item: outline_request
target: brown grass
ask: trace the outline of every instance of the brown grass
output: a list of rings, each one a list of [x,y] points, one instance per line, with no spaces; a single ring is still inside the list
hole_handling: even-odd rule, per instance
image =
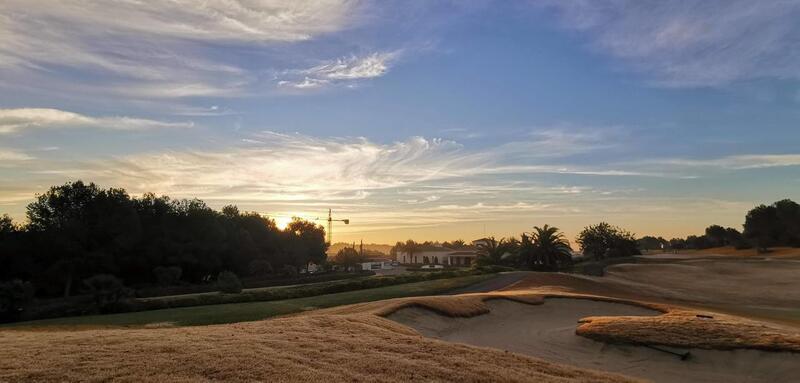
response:
[[[155,329],[111,329],[76,331],[0,331],[0,381],[141,381],[188,382],[221,380],[230,381],[316,382],[339,381],[367,382],[446,381],[477,382],[481,381],[608,382],[635,381],[622,376],[572,367],[503,351],[448,343],[422,337],[409,328],[374,314],[395,307],[414,304],[430,305],[444,312],[462,315],[474,314],[481,310],[482,299],[473,297],[435,297],[431,298],[390,300],[383,308],[380,304],[365,304],[263,321],[224,325]]]
[[[735,349],[755,349],[767,351],[779,351],[800,352],[800,334],[784,327],[776,326],[739,317],[710,312],[702,313],[691,310],[671,309],[666,314],[650,317],[591,317],[582,319],[575,333],[598,341],[671,346],[687,348],[698,348],[722,350]],[[712,318],[698,317],[698,315],[710,316]]]
[[[491,299],[509,299],[530,304],[541,304],[548,297],[587,299],[633,304],[661,311],[663,315],[648,317],[592,317],[582,320],[575,333],[606,342],[640,343],[716,349],[744,348],[800,352],[800,334],[791,329],[721,314],[694,311],[671,306],[603,296],[575,293],[585,281],[573,281],[574,287],[542,286],[539,280],[520,283],[511,290],[480,294],[403,298],[338,307],[269,320],[225,325],[150,329],[96,329],[80,331],[57,330],[47,331],[9,330],[0,333],[0,381],[137,381],[146,380],[172,382],[225,380],[230,381],[350,381],[357,382],[452,381],[475,382],[483,381],[610,382],[633,381],[622,376],[568,366],[499,350],[450,343],[423,337],[411,329],[383,317],[405,307],[421,306],[446,315],[464,317],[480,315],[489,311],[485,301]],[[569,282],[562,276],[551,273],[552,282]],[[711,319],[698,319],[697,314],[711,314]]]

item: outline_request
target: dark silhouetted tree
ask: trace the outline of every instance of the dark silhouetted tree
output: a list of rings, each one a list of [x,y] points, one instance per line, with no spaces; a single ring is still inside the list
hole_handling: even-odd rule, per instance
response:
[[[366,261],[364,257],[354,248],[350,247],[347,247],[340,250],[333,259],[333,263],[342,267],[347,271],[357,271],[357,266],[361,263]]]
[[[612,257],[620,257],[640,254],[634,235],[625,230],[604,222],[587,227],[579,234],[576,241],[581,247],[584,254],[592,257],[596,260]]]
[[[529,235],[523,233],[520,248],[520,255],[522,260],[526,263],[527,267],[533,270],[552,271],[556,271],[572,263],[572,250],[568,241],[557,227],[545,225],[542,227],[533,227],[534,231]]]

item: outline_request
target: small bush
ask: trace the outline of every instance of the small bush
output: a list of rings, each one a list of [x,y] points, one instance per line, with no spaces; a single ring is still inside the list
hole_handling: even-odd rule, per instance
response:
[[[0,283],[0,321],[13,321],[18,319],[29,303],[33,300],[34,294],[34,286],[29,282],[24,282],[17,279],[11,281]]]
[[[242,292],[242,284],[237,275],[232,272],[228,271],[223,271],[219,273],[217,280],[217,284],[220,291],[224,293],[232,293],[237,294]]]
[[[93,296],[96,307],[103,312],[113,310],[116,305],[124,298],[131,293],[125,287],[121,279],[109,274],[98,274],[84,280],[84,284],[87,288],[89,293]]]
[[[169,286],[174,285],[178,283],[182,275],[182,269],[177,266],[172,266],[168,267],[158,266],[153,271],[160,286]]]
[[[496,265],[487,265],[485,266],[479,266],[475,267],[475,271],[482,273],[495,273],[500,272],[515,271],[515,269],[511,267]]]

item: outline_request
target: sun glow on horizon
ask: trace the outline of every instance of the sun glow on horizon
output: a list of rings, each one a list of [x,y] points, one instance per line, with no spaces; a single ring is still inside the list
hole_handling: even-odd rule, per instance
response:
[[[317,218],[310,216],[310,215],[298,212],[287,212],[273,215],[268,215],[275,223],[276,227],[281,230],[285,230],[288,226],[293,220],[298,219],[314,222],[316,222]]]
[[[271,217],[274,221],[277,228],[281,230],[285,230],[292,221],[293,220],[292,215],[279,215],[281,216],[277,216]]]

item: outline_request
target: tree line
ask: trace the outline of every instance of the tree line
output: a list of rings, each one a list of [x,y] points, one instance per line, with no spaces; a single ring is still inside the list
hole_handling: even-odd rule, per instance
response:
[[[278,229],[272,219],[252,212],[240,212],[236,206],[228,205],[216,212],[199,199],[174,199],[149,193],[137,198],[118,188],[101,189],[94,184],[77,181],[50,188],[27,206],[27,224],[17,225],[7,215],[0,218],[0,281],[16,281],[10,290],[26,294],[26,283],[35,286],[36,295],[43,297],[67,296],[107,285],[110,279],[117,278],[127,286],[154,286],[181,283],[207,283],[216,280],[223,271],[236,275],[265,275],[275,273],[295,273],[310,262],[319,264],[325,261],[327,246],[323,226],[295,218],[284,230]]]
[[[514,237],[502,238],[489,237],[476,241],[474,245],[458,240],[450,242],[425,242],[419,243],[412,240],[397,243],[392,249],[394,256],[399,250],[411,256],[419,252],[444,248],[459,250],[471,249],[476,251],[477,255],[476,261],[479,266],[498,265],[542,271],[557,271],[569,267],[573,261],[573,252],[570,242],[557,227],[545,225],[533,227],[533,231],[522,233],[519,238]],[[603,222],[583,228],[576,239],[585,256],[596,260],[640,254],[637,242],[633,234],[621,228]]]
[[[744,249],[755,248],[761,252],[767,251],[770,247],[800,247],[800,205],[790,199],[783,199],[768,205],[757,205],[746,214],[742,232],[736,229],[715,224],[707,227],[703,235],[691,235],[684,238],[673,238],[668,240],[662,237],[646,236],[638,240],[639,247],[644,250],[667,250],[700,249],[728,246],[732,246],[738,249]]]

